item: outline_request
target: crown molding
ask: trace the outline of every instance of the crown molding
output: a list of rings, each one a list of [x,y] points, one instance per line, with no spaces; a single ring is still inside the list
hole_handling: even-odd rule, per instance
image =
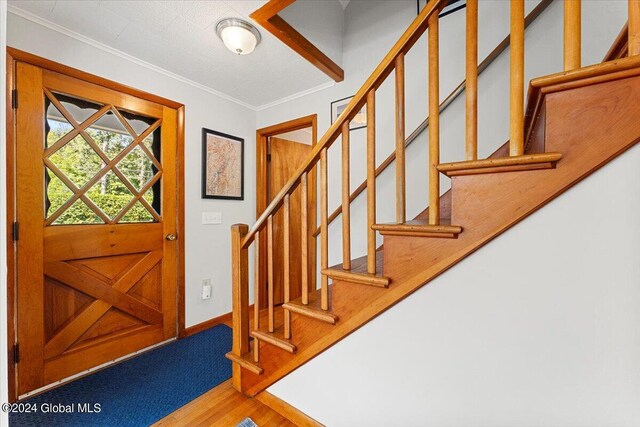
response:
[[[261,105],[255,108],[256,111],[261,111],[290,101],[296,99],[300,98],[305,96],[328,88],[332,87],[337,83],[334,81],[330,81],[317,86],[311,88],[288,96],[266,104]]]
[[[7,10],[11,14],[15,15],[98,49],[131,62],[163,75],[211,94],[225,100],[229,101],[256,112],[267,109],[333,86],[335,82],[331,81],[262,105],[257,106],[245,102],[190,79],[143,60],[88,37],[41,17],[19,8],[14,5],[9,4]]]

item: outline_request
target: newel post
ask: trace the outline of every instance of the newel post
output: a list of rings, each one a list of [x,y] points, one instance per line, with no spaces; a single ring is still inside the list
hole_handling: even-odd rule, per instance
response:
[[[249,338],[249,300],[248,295],[249,291],[248,284],[248,249],[242,247],[242,242],[248,231],[248,225],[244,224],[234,224],[231,228],[232,270],[232,323],[233,331],[232,352],[235,356],[240,357],[250,351]],[[241,391],[241,366],[237,363],[233,363],[233,385],[237,390]]]

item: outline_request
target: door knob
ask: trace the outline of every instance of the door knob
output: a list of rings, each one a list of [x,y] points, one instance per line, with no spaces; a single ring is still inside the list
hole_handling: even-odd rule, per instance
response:
[[[177,238],[177,236],[173,234],[167,234],[165,238],[166,240],[171,241],[175,241]]]

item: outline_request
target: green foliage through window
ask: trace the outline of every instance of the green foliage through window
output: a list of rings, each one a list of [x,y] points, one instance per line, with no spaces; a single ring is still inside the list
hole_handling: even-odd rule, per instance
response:
[[[85,187],[106,165],[99,155],[82,136],[78,135],[50,156],[52,163],[70,180],[79,188]],[[83,193],[112,220],[133,200],[133,194],[112,169],[94,183]],[[153,178],[158,171],[149,157],[140,147],[136,147],[123,157],[116,165],[118,171],[127,178],[133,187],[138,191]],[[133,136],[100,125],[101,118],[85,131],[100,149],[109,159],[113,159],[133,142]],[[56,212],[73,196],[73,192],[51,170],[47,169],[46,185],[47,209],[46,216],[49,217]],[[79,200],[74,203],[55,220],[53,224],[90,224],[103,223],[102,219],[83,202]],[[50,147],[71,130],[69,124],[52,104],[49,104],[47,122],[48,129],[46,146]],[[155,220],[149,211],[139,201],[122,217],[121,222],[151,222]],[[159,194],[159,183],[155,183],[156,189],[151,188],[144,195],[144,199],[154,208],[154,194]]]

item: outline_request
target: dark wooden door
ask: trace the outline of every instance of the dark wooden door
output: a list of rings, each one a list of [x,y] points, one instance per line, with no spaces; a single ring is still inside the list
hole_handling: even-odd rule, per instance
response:
[[[176,166],[177,110],[24,63],[18,62],[16,70],[16,85],[20,101],[16,116],[16,165],[17,177],[16,204],[20,235],[17,246],[17,334],[21,357],[18,366],[18,391],[20,395],[176,336],[177,257],[176,228],[177,205],[176,198],[177,175]]]
[[[268,183],[268,201],[271,201],[294,174],[312,150],[312,146],[272,136],[269,140]],[[290,265],[290,299],[301,297],[301,265],[298,261],[301,253],[301,220],[302,216],[301,193],[298,188],[290,197],[290,253],[292,257]],[[274,304],[280,304],[284,303],[283,256],[283,213],[281,209],[274,217],[273,223],[274,261]],[[315,179],[309,183],[309,191],[315,191]],[[315,283],[311,279],[309,283]]]

